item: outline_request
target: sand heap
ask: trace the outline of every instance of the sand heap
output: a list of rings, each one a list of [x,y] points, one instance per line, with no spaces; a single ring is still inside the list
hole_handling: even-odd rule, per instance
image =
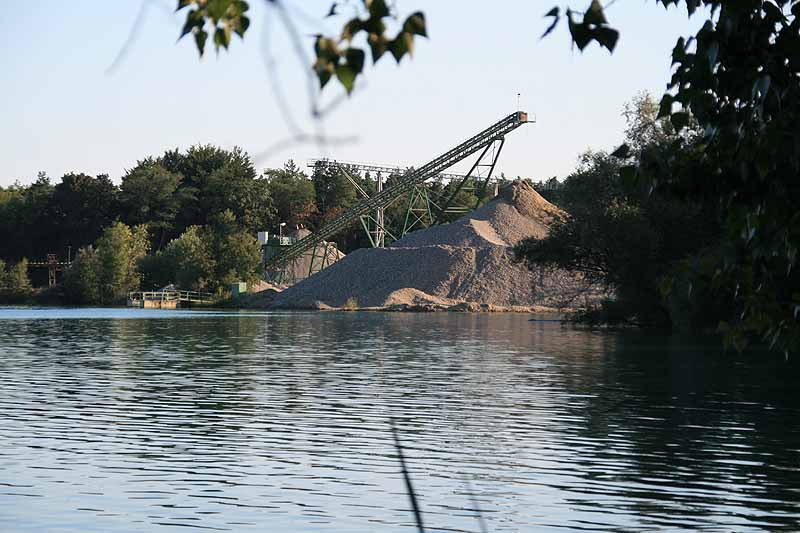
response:
[[[554,220],[564,216],[564,212],[544,199],[527,183],[518,181],[507,187],[492,202],[452,223],[436,226],[411,233],[384,249],[359,249],[324,270],[276,295],[272,305],[280,307],[315,308],[352,306],[402,308],[412,306],[460,307],[465,309],[530,307],[564,308],[586,294],[587,289],[576,277],[561,273],[535,272],[514,260],[513,246],[526,237],[543,238]]]
[[[314,249],[307,251],[297,258],[291,261],[285,268],[285,277],[288,283],[296,283],[307,278],[313,261],[315,271],[319,270],[322,265],[327,266],[345,257],[345,254],[338,250],[335,243],[324,241],[317,245]],[[295,240],[299,240],[311,234],[309,230],[301,227],[290,234]]]

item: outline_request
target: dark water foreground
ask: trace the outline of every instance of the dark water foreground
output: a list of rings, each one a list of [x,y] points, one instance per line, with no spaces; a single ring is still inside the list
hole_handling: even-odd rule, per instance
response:
[[[576,331],[552,322],[531,322],[523,315],[332,313],[239,314],[127,310],[0,310],[0,531],[185,531],[189,530],[371,532],[414,531],[388,424],[390,415],[396,419],[430,531],[481,531],[473,509],[479,505],[489,531],[705,530],[710,531],[800,530],[800,406],[797,362],[768,354],[722,355],[715,344],[640,335]]]

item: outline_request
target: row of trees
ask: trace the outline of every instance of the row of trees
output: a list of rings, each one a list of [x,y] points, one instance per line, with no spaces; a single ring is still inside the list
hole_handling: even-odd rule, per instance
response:
[[[64,292],[68,302],[78,304],[113,304],[123,302],[129,292],[141,289],[151,290],[173,284],[183,289],[213,292],[222,292],[227,284],[237,281],[253,282],[260,277],[260,247],[255,237],[243,230],[230,209],[216,216],[207,226],[191,226],[182,234],[168,243],[163,249],[149,255],[150,237],[146,224],[130,227],[119,221],[106,228],[96,242],[79,250],[74,261],[64,276]]]
[[[227,150],[209,145],[197,145],[184,152],[171,150],[158,157],[143,158],[115,184],[107,175],[65,174],[56,185],[42,172],[30,186],[15,185],[0,190],[0,257],[15,263],[26,257],[43,258],[49,253],[57,253],[63,259],[70,247],[76,260],[65,281],[67,299],[77,303],[108,303],[121,300],[125,293],[140,287],[150,289],[173,283],[184,289],[216,291],[233,281],[255,279],[261,254],[254,236],[261,230],[275,231],[285,222],[289,231],[298,226],[313,230],[359,201],[352,179],[370,195],[376,190],[375,178],[348,167],[344,172],[338,166],[318,165],[308,175],[290,160],[282,167],[257,173],[249,156],[238,148]],[[370,244],[360,225],[354,225],[337,237],[340,249],[346,252]],[[388,231],[399,236],[405,221],[407,201],[400,200],[386,210]],[[448,196],[451,185],[433,185],[432,196]],[[457,199],[466,204],[475,204],[476,197],[466,190]],[[400,176],[384,176],[387,187]]]
[[[24,259],[14,264],[7,265],[5,261],[0,260],[0,298],[5,302],[10,302],[23,301],[31,294],[32,290],[31,282],[28,276],[28,261]]]
[[[65,272],[64,287],[67,298],[71,303],[96,304],[111,304],[124,300],[128,292],[139,288],[140,278],[138,267],[139,262],[148,251],[148,235],[146,227],[142,225],[132,228],[120,222],[116,222],[104,230],[102,234],[94,244],[80,249],[71,267]]]
[[[172,284],[184,289],[212,292],[223,291],[228,284],[238,281],[254,282],[261,277],[261,247],[253,234],[241,229],[233,212],[227,210],[214,217],[207,226],[191,226],[179,237],[169,242],[164,249],[146,257],[139,263],[142,274],[142,287],[150,289]]]
[[[146,157],[123,175],[117,185],[106,175],[91,176],[81,173],[67,173],[55,184],[42,172],[30,186],[14,185],[0,190],[0,257],[13,262],[24,257],[42,259],[50,252],[65,256],[69,246],[74,250],[94,243],[106,228],[119,221],[131,227],[142,225],[147,227],[149,248],[155,252],[161,250],[192,227],[208,226],[223,213],[231,212],[239,229],[255,234],[263,230],[275,231],[283,221],[290,229],[299,226],[313,229],[336,216],[359,200],[356,190],[338,166],[319,165],[308,175],[290,160],[282,168],[265,170],[259,175],[248,155],[239,149],[227,150],[208,145],[197,145],[184,152],[171,150],[158,157]],[[399,234],[405,217],[406,203],[399,201],[387,209],[387,223],[394,234]],[[366,245],[367,241],[358,226],[340,236],[340,246],[345,252]],[[347,172],[370,195],[376,187],[374,178],[349,168]],[[440,184],[432,189],[433,196],[446,195],[448,185]],[[475,204],[476,198],[466,190],[458,200]],[[384,176],[388,187],[398,176]]]
[[[82,173],[66,173],[55,186],[43,172],[28,186],[16,185],[0,190],[0,257],[15,260],[23,257],[42,258],[49,252],[64,255],[70,245],[74,250],[95,242],[105,229],[117,221],[133,226],[144,224],[148,227],[150,247],[157,250],[192,226],[208,224],[213,216],[228,210],[234,213],[241,227],[254,232],[269,226],[273,221],[274,213],[265,179],[258,177],[250,157],[240,149],[226,150],[208,145],[197,145],[184,152],[171,150],[156,158],[150,156],[140,161],[123,175],[118,186],[105,174],[93,176]]]

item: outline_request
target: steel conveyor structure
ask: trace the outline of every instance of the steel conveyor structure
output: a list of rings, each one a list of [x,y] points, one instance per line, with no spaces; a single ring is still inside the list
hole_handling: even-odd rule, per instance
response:
[[[441,173],[455,164],[483,149],[496,141],[502,141],[505,135],[528,122],[527,112],[517,111],[506,117],[442,155],[419,168],[403,176],[398,182],[376,194],[360,201],[332,220],[322,226],[315,232],[299,240],[266,262],[264,266],[267,273],[280,271],[284,266],[311,250],[330,237],[347,228],[365,214],[387,206],[401,196],[410,192],[419,184]]]

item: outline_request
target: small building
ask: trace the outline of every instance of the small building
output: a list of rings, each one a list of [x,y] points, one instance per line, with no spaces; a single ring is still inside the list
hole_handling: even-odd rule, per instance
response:
[[[235,282],[230,285],[231,294],[233,298],[236,298],[243,294],[247,293],[247,282]]]

